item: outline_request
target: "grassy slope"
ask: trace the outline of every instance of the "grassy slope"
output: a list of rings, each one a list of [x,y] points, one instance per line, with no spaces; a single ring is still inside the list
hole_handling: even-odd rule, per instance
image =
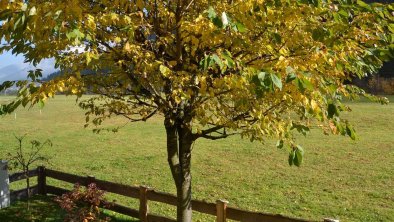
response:
[[[194,146],[193,153],[193,184],[194,198],[207,200],[226,199],[230,201],[230,205],[252,210],[275,213],[318,220],[324,217],[338,218],[344,221],[394,221],[394,174],[394,135],[394,105],[381,106],[377,104],[361,102],[350,104],[354,111],[346,115],[356,126],[360,139],[355,141],[339,136],[325,136],[319,131],[313,131],[306,139],[300,136],[299,141],[306,150],[305,162],[301,168],[289,167],[287,163],[287,151],[277,150],[271,140],[265,144],[254,143],[235,137],[226,140],[216,141],[198,140]],[[82,175],[94,175],[98,178],[126,184],[137,185],[145,184],[158,190],[174,193],[174,187],[166,161],[165,134],[160,116],[147,122],[128,125],[117,133],[102,132],[98,135],[83,127],[84,121],[83,111],[78,109],[73,98],[60,96],[47,104],[41,114],[35,107],[29,110],[17,110],[16,120],[14,114],[0,118],[0,158],[5,158],[5,154],[16,145],[13,135],[22,135],[28,132],[28,137],[42,140],[51,139],[55,146],[45,151],[51,158],[52,168]],[[151,203],[153,211],[174,216],[173,208]],[[122,199],[119,201],[135,207],[139,205],[134,201]],[[112,119],[111,124],[124,124],[124,119]],[[209,220],[196,214],[196,222]],[[0,102],[10,98],[0,97]],[[108,198],[118,198],[112,195]]]

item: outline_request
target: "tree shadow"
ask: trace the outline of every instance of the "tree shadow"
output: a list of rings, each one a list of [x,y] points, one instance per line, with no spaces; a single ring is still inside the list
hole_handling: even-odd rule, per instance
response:
[[[30,200],[30,210],[27,210],[27,201],[25,200],[18,201],[14,203],[9,207],[0,210],[0,222],[30,222],[34,221],[45,222],[64,222],[65,213],[54,200],[54,196],[48,196],[34,195]],[[102,215],[109,217],[111,222],[136,222],[140,220],[133,218],[120,214],[115,213],[111,211],[105,210]]]
[[[49,196],[44,196],[36,195],[30,199],[30,210],[27,210],[27,201],[25,200],[18,201],[14,203],[9,207],[0,210],[0,221],[17,222],[45,221],[63,221],[64,216],[65,214],[61,208],[53,201],[53,197]]]

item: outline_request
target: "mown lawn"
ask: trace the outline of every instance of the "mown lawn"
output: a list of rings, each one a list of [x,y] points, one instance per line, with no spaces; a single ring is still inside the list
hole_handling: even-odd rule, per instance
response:
[[[299,135],[298,142],[302,144],[306,151],[304,164],[299,168],[287,166],[287,151],[275,149],[275,141],[268,141],[264,144],[241,139],[237,137],[216,141],[200,140],[195,143],[193,149],[193,194],[194,198],[213,202],[217,199],[227,199],[231,206],[263,212],[276,213],[315,220],[320,220],[326,217],[339,219],[343,221],[394,221],[394,104],[382,105],[366,102],[349,102],[353,112],[344,115],[356,126],[359,139],[354,141],[342,136],[326,136],[318,130],[313,131],[305,138]],[[97,178],[132,185],[147,185],[161,191],[174,193],[175,189],[166,160],[165,133],[161,116],[144,123],[128,124],[117,133],[103,131],[99,134],[93,134],[91,128],[84,129],[84,112],[77,107],[73,97],[59,96],[48,102],[40,114],[38,108],[16,110],[16,114],[0,117],[0,158],[4,159],[16,146],[14,135],[28,135],[27,139],[51,140],[54,146],[43,151],[51,158],[49,168],[82,175],[93,175]],[[174,207],[150,203],[152,212],[175,217]],[[138,209],[137,201],[110,195],[107,199],[116,199],[121,203]],[[125,124],[125,120],[114,118],[105,125],[112,126]],[[195,213],[194,221],[214,221],[213,217],[206,217]],[[11,97],[0,97],[0,102],[8,101]],[[56,181],[48,181],[52,184],[63,185]]]

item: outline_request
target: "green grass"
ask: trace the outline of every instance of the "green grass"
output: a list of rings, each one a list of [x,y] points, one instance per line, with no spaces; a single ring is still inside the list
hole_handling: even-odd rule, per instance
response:
[[[306,138],[299,136],[298,141],[306,150],[304,163],[301,168],[289,167],[287,161],[287,151],[275,149],[275,141],[268,141],[264,144],[242,140],[238,137],[217,141],[199,140],[194,144],[192,161],[193,189],[193,198],[214,202],[217,199],[228,199],[229,205],[245,209],[317,220],[327,217],[340,219],[342,221],[394,221],[394,104],[381,105],[364,102],[348,102],[353,111],[344,115],[356,126],[359,139],[354,141],[342,136],[326,136],[314,129]],[[28,134],[29,139],[51,139],[54,146],[43,151],[51,158],[50,168],[81,175],[93,175],[97,178],[132,185],[147,185],[161,191],[174,193],[175,189],[166,160],[165,135],[162,118],[158,117],[150,120],[146,123],[129,124],[117,133],[104,132],[94,135],[90,129],[83,129],[85,118],[82,111],[75,104],[75,100],[71,97],[59,96],[47,103],[41,114],[37,108],[19,110],[14,114],[0,118],[0,158],[5,158],[5,154],[15,148],[16,142],[14,135]],[[175,208],[149,202],[152,212],[175,217]],[[109,195],[109,199],[115,198],[121,203],[138,209],[138,201]],[[196,213],[193,221],[214,221],[213,217],[205,217]],[[118,125],[126,123],[124,119],[113,118],[107,125]],[[0,102],[9,100],[9,97],[0,97]],[[56,180],[48,183],[60,185]]]

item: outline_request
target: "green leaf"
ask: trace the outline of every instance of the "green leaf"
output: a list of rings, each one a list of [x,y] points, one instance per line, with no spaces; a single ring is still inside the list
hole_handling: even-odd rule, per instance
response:
[[[217,54],[214,54],[212,57],[213,60],[220,68],[222,70],[224,64],[223,63],[221,59],[219,58]]]
[[[286,69],[286,75],[287,73],[286,79],[286,83],[288,83],[292,81],[297,77],[293,68],[289,66],[287,66]]]
[[[313,84],[308,80],[306,79],[302,79],[303,84],[306,89],[310,90],[314,90]]]
[[[306,134],[310,131],[309,127],[305,126],[306,125],[298,124],[293,122],[292,125],[291,130],[296,129],[297,131],[305,136],[306,136]]]
[[[5,81],[1,84],[0,85],[0,91],[6,90],[7,89],[13,86],[15,83],[14,81]]]
[[[357,4],[363,8],[369,10],[371,10],[371,6],[364,2],[360,0],[357,0]]]
[[[235,25],[237,29],[240,33],[243,33],[247,31],[246,27],[241,23],[240,22],[236,22]]]
[[[78,29],[74,29],[73,32],[74,32],[76,37],[79,38],[84,38],[85,35]]]
[[[277,33],[273,33],[273,38],[276,43],[281,43],[282,41],[282,37]]]
[[[211,5],[207,11],[208,15],[208,17],[213,23],[213,24],[219,28],[222,28],[223,27],[223,23],[221,18],[218,17],[217,14],[212,6]]]
[[[296,155],[294,150],[293,150],[289,153],[288,162],[290,166],[292,166],[294,162],[295,155]]]
[[[204,60],[203,58],[200,62],[200,68],[203,70],[207,70],[209,66],[211,61],[211,57],[207,55],[205,55]]]
[[[322,27],[321,27],[314,29],[312,32],[312,36],[313,40],[318,41],[322,41],[328,37],[330,33],[324,28]]]
[[[313,7],[318,7],[320,5],[320,1],[322,0],[298,0],[298,3],[305,4],[309,4],[315,6]]]
[[[354,129],[351,125],[347,124],[346,127],[346,132],[349,137],[353,140],[356,140],[356,134]]]
[[[282,149],[284,145],[284,141],[282,140],[278,140],[276,146],[278,149]]]
[[[257,76],[258,76],[258,78],[262,83],[265,79],[266,73],[264,72],[259,72]]]
[[[343,9],[342,9],[338,11],[338,15],[339,14],[345,18],[348,18],[349,17],[349,13]]]
[[[45,105],[44,101],[40,99],[38,103],[37,102],[39,109],[43,109]]]
[[[213,7],[211,5],[207,11],[208,13],[208,18],[212,20],[217,17],[217,15]]]
[[[278,87],[281,91],[282,89],[282,85],[281,78],[276,75],[272,73],[270,74],[272,81],[276,87]]]
[[[327,107],[327,114],[328,118],[333,118],[335,114],[335,116],[338,116],[339,113],[337,109],[336,105],[332,104],[334,103],[329,103]]]
[[[230,68],[233,68],[235,65],[235,63],[231,57],[231,55],[229,51],[228,53],[227,49],[222,55],[226,61],[227,62],[227,66]]]
[[[295,81],[296,79],[295,83],[298,89],[302,92],[306,90],[306,89],[311,90],[315,89],[314,88],[311,82],[308,80],[304,78],[296,78]]]
[[[212,21],[215,26],[219,28],[223,28],[223,23],[221,19],[217,17],[216,17],[212,19]]]
[[[298,168],[302,164],[304,152],[303,148],[299,145],[297,145],[295,150],[294,161],[294,166],[295,164]]]
[[[294,80],[294,78],[295,80],[297,76],[293,73],[289,74],[286,76],[286,83],[288,83]]]

